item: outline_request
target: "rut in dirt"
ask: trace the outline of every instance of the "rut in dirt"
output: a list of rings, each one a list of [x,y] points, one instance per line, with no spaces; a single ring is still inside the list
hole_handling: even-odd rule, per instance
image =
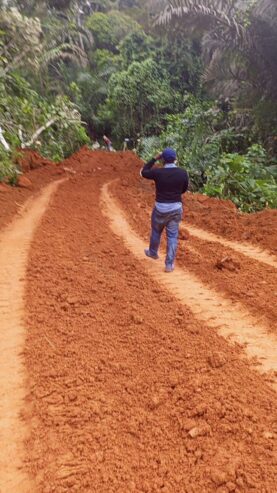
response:
[[[258,358],[259,368],[262,372],[268,371],[277,373],[277,338],[269,335],[265,327],[261,326],[238,302],[235,307],[230,301],[206,286],[192,274],[177,268],[169,275],[162,272],[161,262],[148,260],[147,264],[150,274],[183,303],[190,307],[195,316],[211,327],[216,328],[221,335],[241,344],[245,344],[248,356]],[[141,260],[145,260],[144,252],[145,244],[131,228],[123,212],[117,204],[110,191],[111,185],[105,184],[102,190],[102,205],[104,213],[109,218],[113,231],[124,240],[124,242],[134,255]],[[274,385],[277,390],[277,380],[273,379]]]
[[[0,317],[1,321],[0,340],[0,351],[1,355],[0,374],[0,441],[1,445],[0,454],[0,493],[33,493],[35,489],[23,468],[25,451],[23,443],[27,435],[27,427],[21,415],[25,408],[26,386],[26,373],[23,361],[22,354],[24,347],[26,329],[24,323],[24,279],[26,268],[28,252],[34,232],[51,198],[60,183],[54,183],[45,188],[42,194],[28,203],[22,212],[21,217],[15,220],[0,237],[0,266],[1,270],[0,291]]]
[[[272,255],[268,252],[252,245],[245,244],[242,242],[231,241],[219,236],[191,225],[186,225],[186,229],[190,232],[191,235],[196,237],[202,240],[220,244],[237,252],[245,256],[275,268],[277,268],[277,261],[276,257]]]

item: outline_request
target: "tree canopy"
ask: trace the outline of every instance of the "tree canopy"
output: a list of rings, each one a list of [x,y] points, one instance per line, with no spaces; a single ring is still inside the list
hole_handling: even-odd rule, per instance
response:
[[[181,164],[190,168],[193,185],[212,194],[228,194],[219,182],[228,181],[228,169],[239,168],[239,176],[251,176],[251,183],[264,189],[251,203],[272,204],[268,190],[275,192],[273,180],[276,173],[277,131],[277,5],[276,0],[5,0],[0,1],[0,99],[1,131],[7,145],[0,145],[0,159],[7,164],[15,149],[28,143],[53,159],[61,159],[85,143],[101,138],[104,133],[108,133],[119,147],[126,136],[136,142],[140,136],[140,150],[145,157],[156,151],[156,147],[169,144],[177,147]],[[240,179],[235,192],[242,196]],[[256,166],[266,170],[261,176]],[[261,185],[263,179],[268,185]],[[248,180],[246,187],[251,188]]]

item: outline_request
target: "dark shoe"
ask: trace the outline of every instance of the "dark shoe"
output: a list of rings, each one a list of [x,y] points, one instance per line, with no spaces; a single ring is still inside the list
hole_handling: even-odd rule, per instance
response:
[[[148,257],[156,260],[160,258],[159,257],[156,253],[156,255],[153,255],[151,254],[149,249],[145,249],[144,251],[146,256]]]

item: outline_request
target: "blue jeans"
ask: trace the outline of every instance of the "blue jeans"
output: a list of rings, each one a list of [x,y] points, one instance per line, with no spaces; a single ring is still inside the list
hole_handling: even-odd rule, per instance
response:
[[[159,213],[155,207],[152,212],[151,223],[151,229],[150,246],[149,248],[150,254],[154,256],[158,254],[161,238],[162,233],[165,227],[166,228],[167,242],[167,252],[166,256],[165,265],[170,267],[174,265],[174,261],[176,256],[178,244],[179,226],[182,219],[182,208],[172,212],[168,213]]]

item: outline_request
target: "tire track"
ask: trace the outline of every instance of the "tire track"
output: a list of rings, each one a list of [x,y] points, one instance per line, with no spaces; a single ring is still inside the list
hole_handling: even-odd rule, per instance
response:
[[[22,358],[25,336],[25,329],[23,321],[24,313],[24,281],[28,252],[35,229],[48,205],[50,199],[64,179],[47,186],[38,197],[29,201],[22,211],[21,216],[8,227],[1,236],[0,243],[0,266],[1,270],[0,293],[0,317],[1,321],[0,340],[0,351],[1,355],[0,372],[0,441],[1,445],[0,456],[0,493],[34,493],[35,488],[23,469],[23,459],[24,455],[23,444],[26,434],[26,426],[19,414],[24,410],[25,388],[25,370]]]
[[[187,229],[191,235],[196,237],[202,240],[211,242],[218,243],[235,251],[241,254],[259,262],[266,264],[272,267],[277,268],[277,261],[275,257],[266,251],[251,245],[244,243],[238,243],[238,242],[225,239],[222,237],[206,231],[191,225],[187,225],[181,229]]]
[[[277,334],[276,320],[277,318],[277,305],[275,300],[277,293],[277,271],[275,268],[257,261],[218,243],[201,240],[194,236],[190,236],[189,240],[185,242],[181,240],[178,255],[178,266],[183,269],[187,269],[193,274],[200,278],[203,283],[208,287],[212,288],[226,297],[235,302],[239,302],[261,323],[266,326],[268,331]]]
[[[163,273],[161,263],[145,259],[144,252],[145,244],[129,225],[122,211],[109,191],[109,183],[102,188],[101,200],[104,213],[110,220],[111,227],[115,234],[122,238],[125,243],[135,256],[146,262],[150,273],[183,303],[189,306],[194,315],[211,327],[216,328],[221,335],[246,346],[246,352],[248,356],[258,358],[261,371],[277,372],[277,356],[276,351],[277,339],[267,333],[267,328],[260,324],[238,303],[233,303],[219,294],[214,290],[208,288],[195,276],[178,268],[170,275]],[[276,380],[274,384],[277,389]]]

